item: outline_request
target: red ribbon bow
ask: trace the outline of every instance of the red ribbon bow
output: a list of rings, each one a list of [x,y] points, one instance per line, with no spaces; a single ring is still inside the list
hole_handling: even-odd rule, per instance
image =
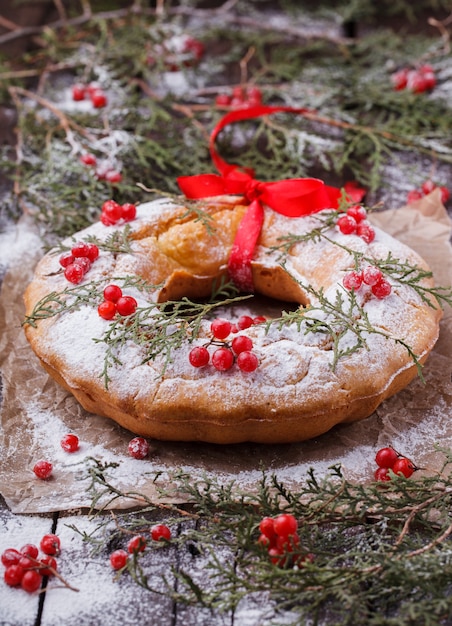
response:
[[[228,271],[231,279],[241,291],[253,292],[253,285],[251,264],[264,219],[264,205],[287,217],[294,218],[309,215],[327,208],[337,208],[340,190],[326,185],[320,179],[310,178],[287,179],[275,182],[262,182],[255,179],[251,170],[228,164],[218,154],[215,147],[216,137],[223,128],[231,123],[278,112],[288,112],[302,114],[309,110],[280,106],[257,106],[230,112],[223,117],[211,133],[209,147],[211,156],[220,174],[204,174],[192,176],[182,176],[177,179],[180,188],[187,198],[194,199],[230,194],[241,195],[250,203],[239,225],[228,261]]]

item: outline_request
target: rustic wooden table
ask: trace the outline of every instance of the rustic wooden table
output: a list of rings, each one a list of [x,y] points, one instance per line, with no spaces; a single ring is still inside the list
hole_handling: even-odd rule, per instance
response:
[[[290,613],[277,617],[265,594],[244,598],[233,612],[220,613],[174,601],[165,590],[164,579],[177,591],[178,579],[172,570],[186,572],[201,584],[206,578],[206,559],[190,543],[180,548],[168,544],[163,550],[150,551],[144,563],[152,586],[160,592],[148,592],[126,575],[117,580],[108,560],[108,550],[104,549],[94,555],[91,547],[83,538],[83,534],[89,535],[98,529],[99,520],[81,511],[65,511],[36,515],[18,515],[11,512],[4,499],[0,495],[0,553],[10,547],[19,548],[28,543],[37,543],[45,533],[55,533],[61,538],[62,548],[58,561],[59,572],[67,584],[55,578],[43,581],[49,586],[40,593],[28,594],[0,582],[0,626],[104,626],[131,626],[138,624],[161,626],[260,626],[266,623],[290,624],[296,623]],[[385,192],[395,206],[405,198],[406,190],[400,190],[398,172],[388,172],[387,186]],[[12,140],[10,111],[0,112],[0,144]],[[171,528],[174,534],[179,535],[196,522],[188,517]],[[452,190],[452,172],[449,166],[441,168],[441,182]],[[147,514],[150,524],[169,521],[161,510]],[[234,559],[233,553],[223,546],[216,556],[221,562]],[[4,224],[0,223],[0,232]]]

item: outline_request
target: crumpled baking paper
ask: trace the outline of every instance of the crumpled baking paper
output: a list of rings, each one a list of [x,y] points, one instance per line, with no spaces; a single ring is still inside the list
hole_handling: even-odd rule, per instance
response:
[[[238,488],[252,491],[261,479],[263,469],[291,488],[305,480],[310,467],[320,476],[326,475],[332,465],[340,464],[346,478],[358,481],[372,480],[375,468],[374,457],[379,447],[390,445],[411,458],[423,471],[434,472],[441,468],[442,456],[435,446],[452,447],[452,358],[452,312],[446,305],[439,340],[424,368],[425,384],[418,378],[401,392],[383,403],[371,417],[353,424],[340,425],[316,439],[296,444],[275,445],[243,444],[225,446],[197,443],[152,442],[149,458],[142,460],[131,459],[126,448],[133,435],[108,419],[86,413],[71,395],[64,391],[46,374],[26,341],[21,325],[24,315],[23,292],[43,251],[36,227],[29,217],[24,216],[15,227],[6,233],[0,244],[8,247],[8,266],[0,296],[0,365],[3,382],[0,441],[0,491],[13,513],[31,513],[72,510],[91,506],[91,497],[86,470],[87,457],[119,464],[113,475],[115,484],[124,491],[135,490],[158,502],[161,497],[153,480],[156,472],[161,472],[160,482],[167,480],[173,470],[182,469],[192,475],[194,480],[207,474],[225,482],[235,481]],[[419,252],[431,266],[438,285],[450,286],[452,272],[451,223],[437,190],[418,202],[401,208],[374,213],[371,218],[374,223]],[[36,478],[32,471],[33,464],[39,459],[49,459],[55,467],[51,479],[43,481]],[[60,448],[60,439],[68,432],[77,433],[81,443],[79,451],[69,454]],[[136,503],[125,499],[119,506],[127,507]]]

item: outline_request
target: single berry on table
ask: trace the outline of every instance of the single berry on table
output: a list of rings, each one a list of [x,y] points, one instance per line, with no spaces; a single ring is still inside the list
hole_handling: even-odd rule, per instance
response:
[[[128,447],[128,451],[129,455],[136,459],[144,459],[149,453],[150,447],[148,442],[145,438],[141,437],[135,437],[129,441]]]
[[[40,460],[34,465],[33,470],[34,474],[40,479],[44,480],[49,478],[51,476],[53,469],[53,464],[48,461],[44,460]]]
[[[69,433],[62,437],[60,444],[63,449],[67,452],[71,453],[76,452],[79,448],[79,439],[77,435]]]
[[[43,536],[40,542],[40,548],[43,553],[50,556],[55,556],[59,554],[61,549],[61,542],[59,537],[52,533],[50,533]]]

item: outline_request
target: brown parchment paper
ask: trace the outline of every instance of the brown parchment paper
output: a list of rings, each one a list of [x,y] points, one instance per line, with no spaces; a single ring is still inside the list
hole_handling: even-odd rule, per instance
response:
[[[341,464],[345,476],[351,480],[373,480],[375,451],[380,447],[389,444],[410,457],[425,471],[434,471],[440,467],[442,457],[434,445],[452,447],[452,317],[450,309],[446,307],[439,340],[424,369],[425,385],[418,378],[403,391],[383,403],[373,415],[358,423],[339,426],[317,439],[297,444],[270,446],[251,444],[221,446],[208,444],[151,442],[150,459],[138,461],[127,456],[127,445],[132,435],[107,419],[87,413],[43,371],[25,339],[21,326],[24,313],[22,294],[43,251],[36,229],[30,218],[24,217],[0,242],[8,248],[9,268],[5,276],[0,297],[0,365],[3,382],[3,399],[1,417],[1,436],[0,491],[14,513],[48,512],[89,506],[91,502],[86,475],[86,456],[105,462],[115,461],[120,464],[113,474],[115,483],[123,490],[137,490],[155,500],[159,497],[152,479],[154,472],[162,472],[162,481],[174,469],[184,469],[197,478],[209,472],[225,482],[234,480],[240,488],[252,489],[262,477],[263,467],[289,486],[304,481],[308,469],[313,468],[319,476],[326,474],[332,464]],[[452,282],[451,224],[437,190],[415,204],[374,214],[372,221],[418,251],[430,263],[438,285],[449,286]],[[33,464],[44,457],[54,463],[53,477],[46,481],[39,481],[32,472]],[[81,440],[80,450],[72,455],[65,452],[60,447],[61,437],[68,432],[75,432]],[[123,502],[121,506],[130,506],[133,502]]]

